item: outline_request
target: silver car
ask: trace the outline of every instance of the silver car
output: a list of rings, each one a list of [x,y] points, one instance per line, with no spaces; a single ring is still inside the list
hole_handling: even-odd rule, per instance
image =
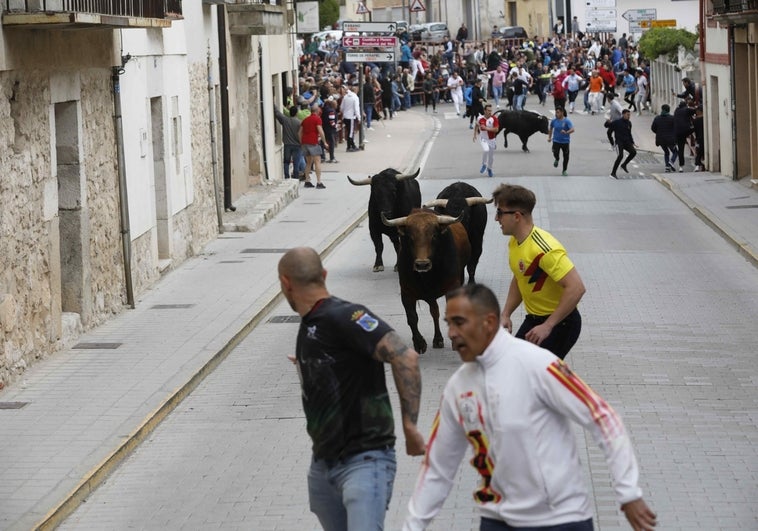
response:
[[[450,33],[446,23],[442,22],[430,22],[423,25],[420,36],[422,41],[438,43],[443,42],[445,37],[450,37]]]

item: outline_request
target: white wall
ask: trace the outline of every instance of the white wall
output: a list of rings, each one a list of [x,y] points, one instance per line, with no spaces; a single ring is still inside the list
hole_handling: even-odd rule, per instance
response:
[[[152,136],[150,98],[163,97],[163,113],[165,168],[167,179],[169,214],[173,215],[185,208],[193,201],[190,119],[190,102],[185,27],[183,21],[175,21],[170,29],[160,30],[122,30],[123,53],[132,55],[132,59],[125,67],[125,73],[121,77],[121,97],[123,121],[125,167],[130,208],[130,226],[132,239],[136,239],[155,226],[155,187],[153,167]],[[172,134],[172,120],[175,115],[181,118],[181,139],[176,141]]]

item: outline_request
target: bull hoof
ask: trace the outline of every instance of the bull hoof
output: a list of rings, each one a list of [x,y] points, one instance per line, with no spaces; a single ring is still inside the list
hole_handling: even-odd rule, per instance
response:
[[[413,341],[414,345],[414,349],[419,353],[417,354],[422,354],[426,352],[427,348],[427,344],[425,340],[422,339]]]
[[[436,349],[443,348],[444,348],[444,340],[442,339],[434,339],[433,342],[433,348],[438,348]]]
[[[384,271],[384,266],[382,265],[377,265],[373,267],[373,272],[380,272]]]

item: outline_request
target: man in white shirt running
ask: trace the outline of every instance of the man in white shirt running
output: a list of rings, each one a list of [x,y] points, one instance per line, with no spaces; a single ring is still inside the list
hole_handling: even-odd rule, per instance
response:
[[[603,451],[611,472],[616,498],[634,531],[652,531],[656,524],[656,516],[643,499],[638,483],[638,467],[628,434],[616,412],[560,359],[537,345],[513,337],[501,326],[499,304],[493,292],[482,284],[468,284],[447,294],[446,320],[453,346],[464,363],[447,382],[428,443],[427,450],[409,507],[403,531],[424,530],[439,511],[453,484],[457,469],[470,443],[473,450],[472,463],[482,480],[473,495],[481,514],[480,531],[530,530],[592,531],[592,501],[585,485],[572,420],[588,430]]]

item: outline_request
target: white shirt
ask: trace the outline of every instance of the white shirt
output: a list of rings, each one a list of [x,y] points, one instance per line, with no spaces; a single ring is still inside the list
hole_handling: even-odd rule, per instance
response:
[[[491,343],[474,362],[464,363],[454,374],[445,386],[440,408],[409,506],[403,531],[423,530],[438,513],[454,482],[458,467],[468,446],[472,446],[481,481],[474,494],[482,516],[503,521],[514,527],[540,527],[585,520],[592,517],[592,502],[585,484],[571,421],[581,424],[590,433],[603,451],[610,469],[618,503],[623,504],[643,497],[638,482],[638,467],[629,438],[621,421],[612,408],[552,353],[533,344],[511,336],[501,328]]]
[[[361,114],[360,111],[360,102],[358,97],[352,89],[348,89],[341,103],[341,110],[344,119],[360,119]]]
[[[455,91],[462,94],[462,85],[463,81],[460,76],[455,77],[451,76],[448,78],[447,85],[451,91]]]

